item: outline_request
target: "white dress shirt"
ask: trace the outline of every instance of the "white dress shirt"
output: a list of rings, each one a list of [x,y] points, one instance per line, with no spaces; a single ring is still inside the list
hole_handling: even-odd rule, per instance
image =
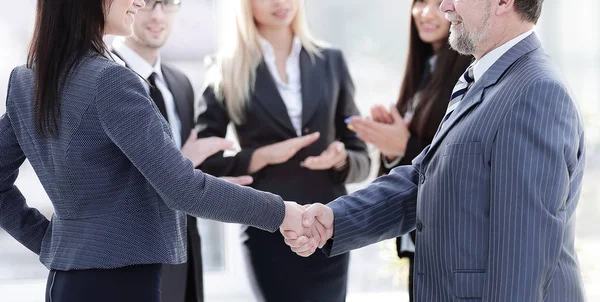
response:
[[[264,60],[275,82],[280,95],[286,107],[293,126],[298,136],[302,136],[302,112],[303,108],[302,99],[301,74],[300,63],[300,55],[302,48],[302,44],[298,37],[294,37],[292,49],[289,56],[286,61],[286,71],[288,83],[283,82],[280,77],[276,63],[275,53],[273,47],[266,39],[259,37],[263,52]]]
[[[167,85],[162,72],[161,65],[161,59],[159,55],[156,64],[153,66],[133,50],[126,45],[123,38],[116,38],[113,42],[112,47],[115,52],[123,59],[129,68],[145,79],[148,79],[154,72],[158,75],[155,82],[156,86],[161,93],[164,99],[167,116],[173,133],[173,140],[180,149],[182,147],[181,128],[181,121],[177,112],[174,98]],[[144,83],[148,92],[150,91],[150,86],[146,83]]]
[[[503,56],[506,52],[533,33],[533,29],[522,34],[500,46],[491,51],[474,63],[473,71],[474,77],[474,81],[477,82],[494,63]]]

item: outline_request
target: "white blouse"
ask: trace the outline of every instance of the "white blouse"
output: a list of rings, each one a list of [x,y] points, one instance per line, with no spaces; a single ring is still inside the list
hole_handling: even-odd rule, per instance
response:
[[[280,95],[286,106],[290,120],[298,136],[302,136],[302,112],[303,108],[302,101],[301,73],[300,64],[300,55],[302,48],[302,44],[298,37],[294,37],[292,49],[290,54],[286,61],[286,71],[288,83],[283,82],[279,75],[275,60],[275,53],[271,44],[265,39],[260,36],[260,40],[263,52],[264,60],[275,82]]]

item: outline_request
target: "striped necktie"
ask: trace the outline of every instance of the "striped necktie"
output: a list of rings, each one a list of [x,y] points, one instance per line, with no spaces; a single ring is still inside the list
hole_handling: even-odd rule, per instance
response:
[[[447,115],[455,110],[462,100],[464,96],[474,81],[473,66],[470,66],[465,72],[459,79],[453,90],[449,104],[447,109],[446,114]]]
[[[470,87],[474,82],[473,64],[471,65],[459,79],[453,90],[449,104],[445,115],[441,123],[441,128],[443,129],[446,121],[448,120],[452,113],[458,106],[462,100],[464,96]]]

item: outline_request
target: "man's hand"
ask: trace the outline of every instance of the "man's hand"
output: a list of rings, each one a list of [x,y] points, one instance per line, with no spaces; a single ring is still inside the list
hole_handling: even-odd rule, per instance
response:
[[[304,234],[308,234],[313,237],[308,241],[308,237],[300,235],[293,230],[287,230],[283,228],[281,230],[285,238],[285,242],[290,246],[292,250],[301,256],[307,257],[313,254],[317,247],[322,248],[333,235],[333,229],[334,215],[332,210],[328,206],[321,204],[315,204],[307,206],[302,216],[302,222]]]
[[[328,170],[334,167],[339,165],[347,160],[348,154],[343,143],[338,141],[335,141],[329,145],[327,149],[322,152],[319,156],[314,156],[306,158],[302,163],[302,166],[312,170]]]
[[[221,177],[221,179],[222,179],[229,182],[244,186],[249,185],[253,183],[253,178],[250,176],[241,176],[237,177]]]
[[[297,246],[295,252],[302,254],[307,254],[307,256],[315,252],[320,240],[318,232],[314,232],[309,228],[303,226],[303,222],[305,207],[299,205],[293,202],[285,202],[285,218],[279,229],[286,239],[290,237]]]
[[[214,137],[198,139],[198,134],[196,130],[192,130],[190,135],[187,140],[183,146],[181,151],[184,157],[188,158],[193,163],[194,167],[197,167],[205,161],[209,157],[220,151],[227,150],[233,150],[234,146],[232,142],[220,137]]]

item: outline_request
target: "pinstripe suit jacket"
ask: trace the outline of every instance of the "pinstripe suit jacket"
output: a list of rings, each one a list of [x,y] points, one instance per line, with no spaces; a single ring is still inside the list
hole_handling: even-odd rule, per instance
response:
[[[41,262],[51,269],[62,270],[119,267],[136,264],[161,263],[181,263],[186,261],[185,230],[186,219],[184,213],[209,219],[247,224],[270,231],[276,231],[283,221],[285,210],[282,199],[275,195],[228,183],[195,170],[192,163],[184,158],[172,139],[169,126],[149,97],[139,77],[125,67],[98,55],[85,56],[66,82],[61,99],[61,118],[58,138],[42,139],[35,131],[33,116],[34,82],[33,71],[24,67],[16,67],[10,78],[7,101],[7,112],[0,119],[0,226],[29,249],[40,255]],[[25,159],[29,160],[49,196],[54,208],[52,222],[48,220],[35,209],[28,207],[24,198],[14,184],[19,168]]]
[[[335,237],[325,248],[326,254],[335,255],[385,239],[396,237],[417,228],[417,236],[415,260],[415,301],[457,301],[468,300],[495,301],[556,301],[573,302],[585,300],[574,243],[575,229],[575,211],[580,193],[585,153],[583,124],[576,106],[543,50],[534,33],[509,50],[473,85],[451,117],[439,131],[431,144],[408,166],[401,166],[364,189],[330,203],[335,215]]]

